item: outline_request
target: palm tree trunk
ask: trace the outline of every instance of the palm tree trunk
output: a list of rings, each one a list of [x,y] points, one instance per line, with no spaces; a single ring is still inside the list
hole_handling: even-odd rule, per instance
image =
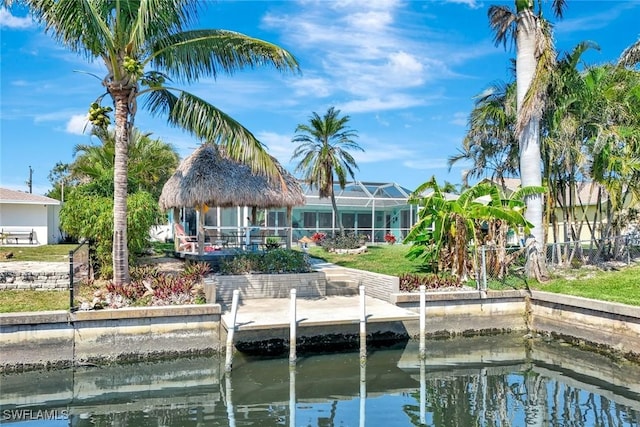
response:
[[[116,128],[114,170],[114,198],[113,251],[112,255],[113,261],[113,280],[116,285],[122,285],[130,282],[128,259],[127,232],[127,197],[128,193],[127,180],[128,147],[129,135],[129,95],[132,90],[111,90],[115,105],[115,124]]]
[[[340,235],[344,235],[344,229],[341,217],[338,211],[337,205],[334,192],[332,190],[331,195],[331,199],[333,211],[340,231]]]
[[[518,14],[517,34],[516,80],[517,88],[517,102],[518,116],[522,114],[525,97],[530,87],[534,77],[537,63],[536,52],[536,31],[537,21],[531,9],[525,9]],[[535,112],[518,136],[519,145],[521,186],[541,186],[542,180],[540,142],[540,119]],[[541,193],[525,197],[526,208],[525,217],[533,226],[529,238],[534,240],[528,253],[533,256],[527,257],[527,277],[532,277],[544,271],[544,256],[540,256],[544,245],[544,233],[542,221],[543,215],[543,199]]]

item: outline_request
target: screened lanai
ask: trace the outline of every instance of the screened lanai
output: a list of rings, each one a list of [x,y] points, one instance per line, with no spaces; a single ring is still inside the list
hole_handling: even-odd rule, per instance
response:
[[[336,202],[346,232],[366,237],[368,242],[384,242],[384,236],[388,233],[394,235],[397,241],[403,239],[416,221],[416,206],[406,203],[411,191],[395,183],[356,182],[348,182],[343,190],[336,183],[335,188]],[[333,212],[330,198],[319,199],[318,189],[310,189],[309,185],[301,183],[306,202],[303,206],[294,206],[292,210],[291,226],[293,243],[305,236],[310,237],[317,232],[331,234],[338,231],[338,224]],[[252,215],[250,208],[244,207],[210,208],[204,218],[206,227],[247,227],[247,217]],[[286,209],[277,208],[260,209],[255,213],[257,224],[277,233],[286,228]],[[195,211],[188,209],[184,212],[186,222],[195,228]]]
[[[369,242],[384,242],[384,236],[388,233],[393,234],[397,240],[403,239],[416,221],[416,207],[407,203],[411,191],[395,183],[384,183],[355,181],[347,183],[343,190],[336,183],[334,190],[339,213],[346,232],[366,237]],[[305,235],[311,236],[316,232],[322,232],[330,234],[338,228],[337,221],[334,216],[330,198],[319,199],[318,189],[310,189],[309,185],[301,184],[306,200],[305,206],[294,207],[292,214],[292,222],[294,238],[300,238]]]

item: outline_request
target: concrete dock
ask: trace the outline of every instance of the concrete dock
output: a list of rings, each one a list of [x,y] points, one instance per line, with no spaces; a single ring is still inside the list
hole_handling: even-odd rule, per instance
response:
[[[345,325],[358,324],[360,320],[360,296],[329,296],[313,298],[297,298],[296,303],[297,321],[298,327],[307,327],[333,325]],[[290,298],[271,298],[269,299],[248,299],[239,303],[236,321],[236,331],[260,330],[284,328],[289,328],[290,322]],[[370,297],[365,297],[367,323],[379,323],[415,320],[419,318],[417,313],[378,299]],[[222,314],[223,327],[228,330],[232,321],[229,305]]]
[[[297,298],[296,303],[296,346],[299,351],[336,351],[359,348],[360,342],[360,296],[329,296],[306,298]],[[236,328],[234,334],[234,345],[238,351],[250,354],[274,355],[283,353],[289,348],[290,336],[290,298],[269,298],[267,299],[247,299],[239,304],[236,319]],[[419,317],[417,313],[369,296],[365,297],[367,343],[371,345],[386,345],[410,339],[410,334],[406,327],[409,320],[417,324]],[[221,335],[225,338],[232,325],[231,306],[224,308],[221,318]]]

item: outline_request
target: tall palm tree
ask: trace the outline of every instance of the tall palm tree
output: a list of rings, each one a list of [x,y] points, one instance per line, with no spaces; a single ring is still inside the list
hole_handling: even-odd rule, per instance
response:
[[[504,5],[495,5],[490,7],[488,13],[490,24],[495,33],[495,44],[505,44],[510,39],[516,42],[517,121],[515,129],[519,144],[520,174],[522,186],[541,186],[542,182],[540,143],[540,123],[546,90],[555,59],[549,23],[542,17],[542,0],[515,0],[515,12]],[[544,242],[543,215],[543,197],[539,194],[526,196],[526,218],[533,225],[532,234],[534,241],[527,258],[527,272],[530,277],[542,275],[539,270],[544,269],[544,258],[541,254]],[[553,0],[553,8],[556,16],[561,17],[567,0]],[[534,2],[538,7],[538,11],[534,14]]]
[[[640,64],[640,39],[635,42],[635,43],[624,50],[619,59],[618,64],[624,66],[631,67]]]
[[[200,7],[206,3],[193,0],[81,0],[68,1],[46,0],[2,0],[8,5],[19,2],[28,6],[34,18],[45,26],[45,31],[66,47],[90,60],[97,59],[104,61],[108,74],[100,80],[107,91],[95,101],[99,105],[107,94],[113,100],[115,120],[114,215],[113,260],[114,282],[119,285],[130,281],[128,261],[126,208],[127,192],[127,165],[129,138],[140,99],[144,100],[143,105],[156,115],[166,115],[170,124],[185,129],[201,139],[225,145],[233,158],[251,164],[256,171],[278,175],[277,170],[262,144],[242,125],[206,101],[189,93],[167,85],[172,79],[182,83],[191,83],[204,76],[216,76],[222,72],[230,74],[242,68],[269,64],[280,70],[298,70],[297,61],[289,52],[275,45],[234,32],[222,30],[186,30],[194,22]],[[90,111],[95,124],[105,126],[110,122],[105,119],[108,107],[93,105]]]
[[[365,151],[353,140],[358,136],[356,131],[347,126],[350,116],[340,116],[340,111],[331,106],[322,118],[314,111],[309,120],[309,124],[299,124],[296,128],[296,134],[291,141],[300,144],[294,151],[291,160],[301,158],[296,168],[295,172],[303,172],[305,181],[313,188],[318,188],[320,198],[331,198],[333,210],[341,235],[344,235],[344,229],[341,217],[338,212],[334,190],[336,178],[341,189],[345,188],[347,175],[355,180],[354,169],[358,169],[355,160],[348,150]]]

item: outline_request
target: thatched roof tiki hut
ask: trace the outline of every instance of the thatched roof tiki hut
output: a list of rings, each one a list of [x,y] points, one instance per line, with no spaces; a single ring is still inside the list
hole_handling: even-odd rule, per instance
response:
[[[283,180],[273,179],[253,173],[249,166],[229,158],[221,147],[211,144],[203,144],[181,163],[174,174],[165,184],[159,200],[160,206],[163,210],[174,209],[174,222],[180,221],[179,208],[190,207],[198,210],[198,253],[202,254],[204,250],[204,216],[202,211],[206,207],[251,207],[255,216],[256,209],[280,208],[286,207],[287,248],[291,248],[291,213],[294,206],[305,205],[305,196],[297,180],[280,165],[274,157],[273,160],[280,172]]]

